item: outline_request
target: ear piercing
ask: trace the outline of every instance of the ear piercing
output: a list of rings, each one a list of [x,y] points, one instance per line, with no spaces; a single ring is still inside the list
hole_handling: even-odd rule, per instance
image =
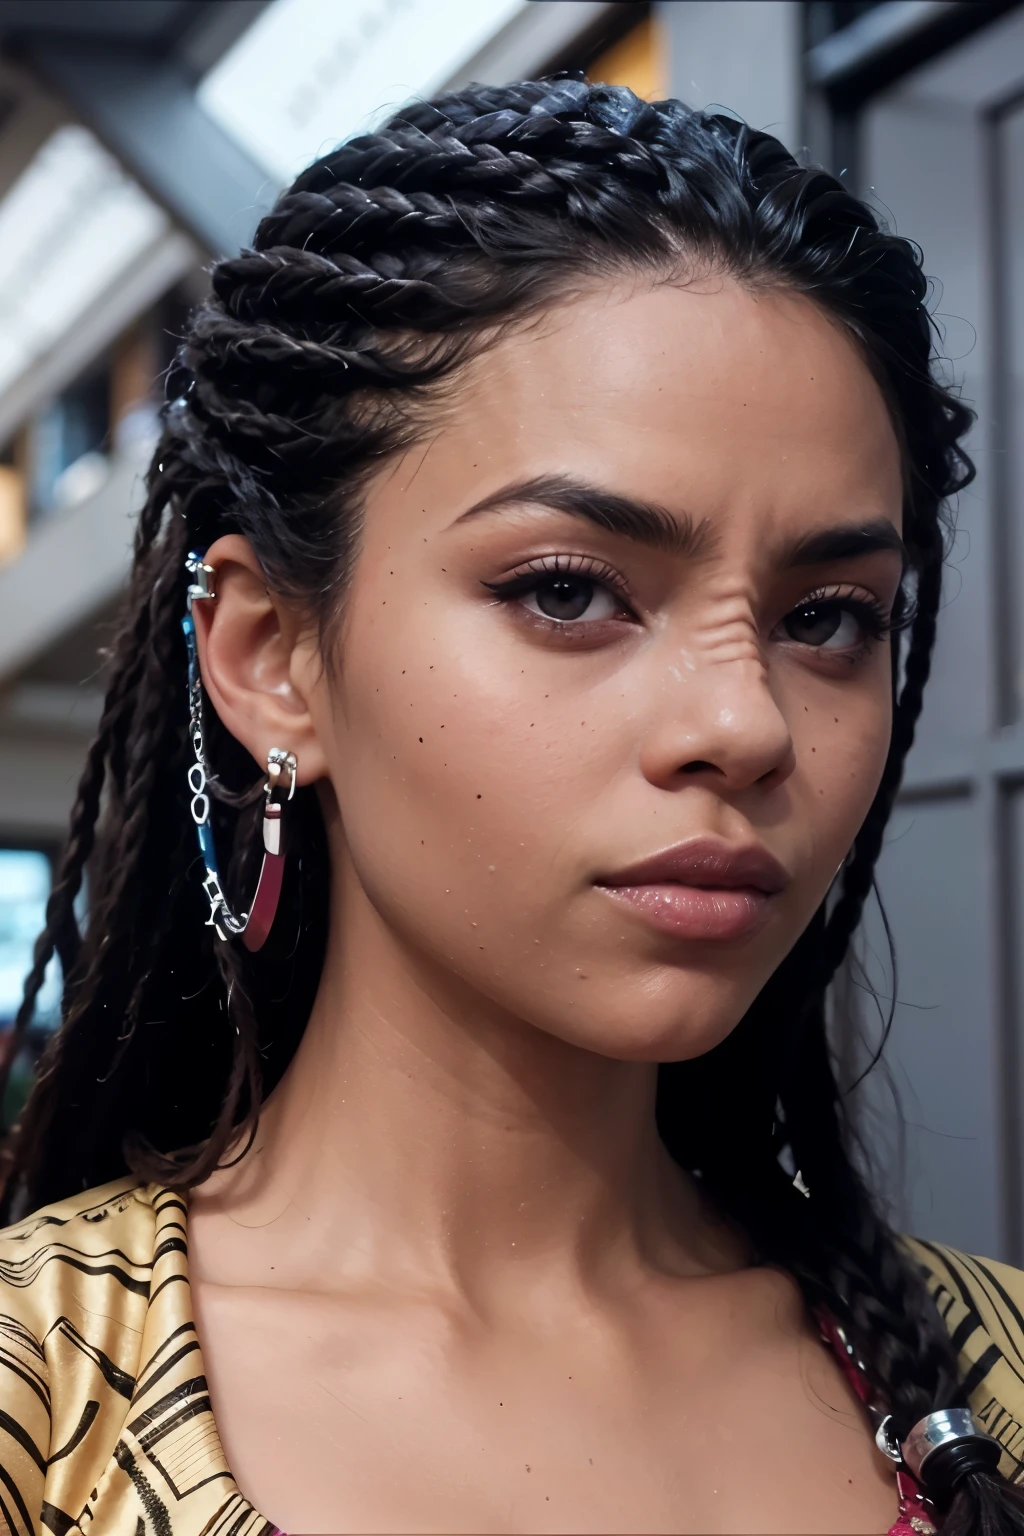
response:
[[[298,763],[294,754],[278,746],[270,749],[267,761],[267,778],[264,790],[263,837],[264,855],[256,890],[248,913],[234,914],[223,892],[210,820],[210,799],[206,789],[210,774],[204,757],[202,719],[202,687],[192,613],[193,601],[216,598],[212,583],[216,571],[202,561],[205,551],[190,551],[185,566],[193,580],[187,590],[187,611],[182,621],[188,664],[189,729],[195,760],[188,769],[188,783],[191,794],[190,807],[206,872],[203,886],[211,907],[206,926],[212,926],[221,940],[239,936],[252,953],[260,949],[268,936],[279,904],[286,851],[284,834],[283,807],[294,798]],[[286,774],[288,779],[286,795],[282,781]]]

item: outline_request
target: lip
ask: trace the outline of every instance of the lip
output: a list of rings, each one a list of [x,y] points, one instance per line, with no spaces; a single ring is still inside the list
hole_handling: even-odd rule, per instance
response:
[[[701,836],[659,853],[595,882],[618,903],[629,906],[652,927],[681,939],[722,941],[749,938],[761,930],[770,918],[774,899],[786,889],[790,879],[782,866],[766,849],[754,844],[735,846],[717,837]]]

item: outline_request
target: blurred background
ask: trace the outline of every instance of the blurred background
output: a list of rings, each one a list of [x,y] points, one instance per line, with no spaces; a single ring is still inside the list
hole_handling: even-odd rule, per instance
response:
[[[960,499],[931,693],[879,878],[899,957],[896,1009],[884,1069],[858,1090],[864,1135],[898,1219],[913,1232],[1024,1264],[1024,1048],[1024,616],[1024,4],[975,0],[672,0],[655,4],[568,0],[0,0],[0,1040],[18,1005],[86,746],[101,710],[104,645],[128,568],[132,520],[156,426],[163,378],[187,309],[204,293],[210,259],[244,244],[277,192],[311,159],[410,96],[473,80],[500,82],[561,68],[584,69],[590,78],[728,111],[834,171],[923,249],[948,370],[980,415],[971,443],[979,479]],[[879,907],[869,913],[860,962],[843,977],[841,1002],[863,1021],[863,1031],[837,1025],[836,1046],[851,1082],[888,1013],[894,981]],[[52,976],[39,1002],[31,1050],[19,1063],[11,1099],[23,1096],[39,1046],[54,1022],[60,978]]]

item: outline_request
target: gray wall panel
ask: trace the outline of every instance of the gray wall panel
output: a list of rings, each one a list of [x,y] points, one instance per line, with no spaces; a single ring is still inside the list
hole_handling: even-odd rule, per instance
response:
[[[883,1074],[868,1079],[862,1092],[868,1146],[879,1170],[882,1192],[897,1199],[896,1220],[911,1232],[998,1258],[1004,1251],[998,1133],[1000,1055],[991,988],[985,869],[978,850],[984,846],[984,808],[977,798],[903,805],[894,817],[879,868],[879,885],[895,938],[898,961],[898,1000],[886,1058],[905,1127],[905,1168],[900,1179],[898,1116]],[[863,937],[870,949],[869,972],[882,998],[892,994],[886,942],[877,908],[869,913]],[[865,1024],[877,1039],[878,1020],[865,1008]]]

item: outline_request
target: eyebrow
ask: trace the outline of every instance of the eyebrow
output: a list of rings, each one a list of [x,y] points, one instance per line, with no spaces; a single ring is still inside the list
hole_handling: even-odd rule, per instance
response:
[[[656,503],[616,494],[573,476],[546,475],[506,485],[473,505],[454,520],[456,525],[485,513],[508,511],[518,506],[532,506],[562,512],[585,520],[607,532],[672,555],[693,559],[710,551],[716,537],[709,519],[696,519],[685,513],[674,513]],[[804,535],[783,550],[780,564],[791,568],[853,559],[880,551],[898,552],[905,567],[909,556],[897,527],[884,516],[867,521],[834,526]]]
[[[603,530],[669,554],[690,558],[704,552],[711,540],[711,526],[706,519],[694,520],[684,513],[676,514],[655,503],[615,494],[577,478],[563,475],[547,475],[507,485],[473,505],[455,520],[457,524],[484,513],[509,510],[516,506],[531,505],[563,512],[590,522]]]
[[[899,554],[904,565],[908,565],[909,555],[903,540],[894,524],[883,516],[861,523],[840,525],[809,534],[789,546],[785,552],[784,563],[792,567],[827,563],[855,558],[880,551],[891,551]]]

